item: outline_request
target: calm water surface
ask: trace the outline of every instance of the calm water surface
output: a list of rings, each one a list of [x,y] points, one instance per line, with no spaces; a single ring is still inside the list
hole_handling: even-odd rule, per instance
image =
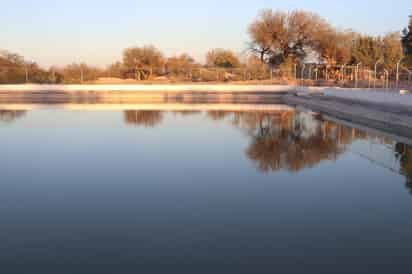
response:
[[[88,112],[55,110],[17,111],[2,110],[0,116],[0,273],[398,273],[410,273],[412,265],[412,148],[393,140],[338,124],[299,111],[245,112],[211,111],[207,112],[113,111]]]

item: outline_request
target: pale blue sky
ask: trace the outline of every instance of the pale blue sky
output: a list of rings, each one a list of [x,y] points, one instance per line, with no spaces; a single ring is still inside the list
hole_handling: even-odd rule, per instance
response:
[[[240,52],[245,48],[248,39],[247,26],[256,16],[261,9],[268,8],[285,10],[302,9],[317,12],[337,27],[350,28],[363,33],[380,34],[403,29],[407,25],[408,15],[412,14],[412,6],[410,0],[377,1],[353,0],[340,1],[332,0],[252,0],[248,1],[230,0],[213,0],[199,1],[177,0],[173,1],[93,0],[17,0],[9,1],[1,0],[0,7],[0,48],[19,53],[44,65],[61,64],[84,61],[96,65],[105,65],[120,59],[123,48],[137,45],[152,44],[158,46],[167,56],[187,51],[201,62],[207,49],[216,47],[227,48]]]

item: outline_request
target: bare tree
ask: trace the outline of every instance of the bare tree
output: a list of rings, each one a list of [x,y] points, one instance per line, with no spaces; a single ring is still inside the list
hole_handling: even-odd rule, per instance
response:
[[[179,56],[171,57],[167,59],[166,65],[166,69],[167,73],[173,76],[177,77],[188,76],[193,68],[197,66],[195,62],[194,58],[193,58],[187,54],[182,54]]]
[[[327,64],[346,64],[350,63],[352,56],[352,46],[355,34],[351,31],[340,31],[331,29],[328,31],[326,31],[320,34],[318,38],[318,44],[316,48],[320,58]]]
[[[333,33],[333,29],[330,24],[316,14],[310,12],[300,11],[286,12],[269,10],[262,11],[255,21],[249,26],[249,32],[251,39],[250,50],[259,56],[262,61],[274,65],[279,65],[285,62],[289,58],[296,60],[302,60],[307,54],[308,50],[319,50],[323,46],[322,39],[327,35]]]
[[[116,62],[107,67],[106,71],[106,75],[109,77],[121,78],[123,77],[125,73],[125,69],[122,63],[120,62]]]
[[[392,33],[388,33],[382,38],[383,56],[384,62],[387,68],[392,70],[396,68],[396,65],[399,60],[403,57],[403,52],[401,38],[400,33],[396,32],[390,32]]]
[[[129,48],[124,51],[123,56],[123,64],[127,71],[134,73],[137,80],[143,80],[151,78],[151,77],[155,68],[158,70],[164,66],[164,58],[162,53],[158,49],[153,46],[145,46],[143,47],[139,47]]]
[[[84,63],[76,64],[78,63],[73,63],[64,67],[62,72],[65,84],[66,83],[80,83],[84,81],[93,81],[98,79],[102,74],[102,70],[96,67],[90,66]]]
[[[239,59],[236,55],[236,54],[229,50],[221,49],[212,49],[207,53],[206,58],[206,62],[208,66],[220,67],[227,68],[235,68],[240,67],[241,64]]]

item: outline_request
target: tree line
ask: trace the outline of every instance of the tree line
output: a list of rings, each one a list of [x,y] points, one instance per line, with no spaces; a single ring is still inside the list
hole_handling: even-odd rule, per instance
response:
[[[386,70],[394,70],[401,59],[403,68],[412,68],[412,16],[408,25],[402,32],[393,32],[380,36],[361,34],[351,30],[339,30],[317,14],[300,10],[289,12],[269,10],[262,11],[250,25],[248,31],[250,39],[246,55],[242,58],[233,51],[225,49],[212,49],[206,55],[205,64],[198,63],[190,55],[185,53],[177,56],[167,57],[157,48],[151,45],[128,48],[123,51],[122,60],[116,62],[105,68],[100,68],[82,63],[74,63],[61,68],[57,67],[43,68],[34,62],[29,62],[19,55],[5,51],[0,51],[0,83],[79,83],[93,81],[103,77],[110,78],[133,79],[138,81],[164,78],[169,80],[194,81],[203,81],[267,79],[271,71],[275,69],[292,70],[293,66],[309,63],[328,66],[341,65],[354,65],[361,64],[365,67],[372,68],[378,61]]]
[[[398,32],[387,33],[383,36],[374,36],[358,33],[351,30],[339,30],[315,13],[300,11],[287,12],[268,10],[263,10],[248,29],[251,40],[249,48],[259,57],[261,61],[275,67],[295,63],[311,62],[329,65],[355,65],[360,63],[367,67],[373,67],[379,60],[386,69],[393,69],[403,56],[407,57],[404,63],[407,67],[412,67],[412,17],[410,18],[409,27],[403,31],[402,35]]]
[[[260,61],[251,56],[245,63],[241,62],[239,56],[232,51],[223,49],[213,49],[208,52],[206,56],[206,64],[201,64],[197,62],[190,55],[185,53],[177,56],[167,57],[157,48],[151,45],[146,45],[148,46],[128,48],[123,51],[123,56],[122,60],[114,63],[105,68],[100,68],[82,63],[74,63],[61,68],[53,67],[46,69],[42,68],[37,64],[33,62],[29,62],[19,55],[5,51],[0,52],[0,83],[63,83],[70,84],[94,81],[100,78],[110,78],[133,79],[139,81],[153,79],[159,77],[166,77],[170,79],[189,81],[215,81],[228,79],[235,80],[240,80],[244,75],[240,75],[246,67],[249,72],[249,77],[262,78],[268,73],[268,69]],[[233,73],[227,73],[231,68]]]

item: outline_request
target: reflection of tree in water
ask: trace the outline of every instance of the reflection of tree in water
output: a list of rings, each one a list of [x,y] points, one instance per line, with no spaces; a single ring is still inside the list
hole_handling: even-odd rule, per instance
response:
[[[345,145],[352,141],[353,133],[349,128],[338,126],[333,123],[319,121],[315,119],[310,115],[302,113],[297,113],[293,111],[286,111],[275,113],[236,113],[233,122],[237,126],[245,130],[252,140],[247,152],[248,157],[255,162],[260,170],[264,172],[274,171],[282,169],[286,169],[290,171],[298,171],[308,167],[312,167],[324,160],[336,159],[339,155],[345,151]]]
[[[242,130],[252,140],[246,152],[247,156],[253,161],[262,172],[278,171],[283,169],[295,172],[318,165],[321,161],[330,160],[335,160],[345,151],[347,146],[357,140],[374,140],[381,144],[393,144],[393,140],[328,121],[322,121],[309,114],[292,110],[283,111],[260,112],[207,111],[206,116],[215,121],[225,120],[229,121],[236,127]],[[125,111],[125,121],[130,124],[152,127],[162,122],[164,114],[160,111]],[[412,191],[412,148],[402,144],[396,144],[395,152],[400,164],[400,171],[407,178],[407,187]],[[175,111],[174,115],[192,115],[201,113],[197,111]]]
[[[395,148],[397,157],[398,157],[400,164],[400,170],[402,174],[406,177],[406,185],[408,189],[412,192],[412,148],[404,144],[398,143]]]
[[[292,171],[298,171],[307,167],[312,167],[323,160],[332,159],[336,159],[345,149],[344,145],[348,143],[352,140],[353,134],[348,128],[340,127],[333,123],[322,122],[315,119],[310,115],[303,113],[298,113],[293,110],[283,111],[266,112],[238,112],[216,111],[209,111],[206,116],[216,121],[225,119],[231,117],[232,124],[246,133],[251,139],[251,143],[247,151],[247,156],[256,163],[259,169],[264,172],[274,171],[282,169],[286,169]]]
[[[174,111],[172,112],[176,115],[186,116],[190,116],[199,114],[203,113],[200,111],[184,110],[180,110],[178,111]]]
[[[285,169],[292,171],[298,171],[306,167],[312,167],[321,161],[327,159],[335,158],[343,151],[338,146],[336,141],[329,132],[322,128],[319,122],[308,125],[303,121],[299,115],[286,116],[286,120],[281,120],[277,125],[271,121],[262,127],[260,125],[260,133],[253,135],[253,140],[247,152],[248,156],[258,164],[259,169],[265,172]]]
[[[154,127],[158,125],[162,122],[163,119],[163,115],[161,111],[143,111],[129,110],[124,112],[125,122],[128,124],[139,126],[150,127]]]
[[[218,111],[208,111],[207,113],[207,117],[211,118],[212,120],[217,121],[223,120],[227,117],[231,115],[231,113],[227,111],[222,111],[216,110]]]
[[[0,121],[3,122],[7,122],[7,123],[15,121],[15,120],[23,117],[26,113],[26,111],[20,110],[0,110]]]

